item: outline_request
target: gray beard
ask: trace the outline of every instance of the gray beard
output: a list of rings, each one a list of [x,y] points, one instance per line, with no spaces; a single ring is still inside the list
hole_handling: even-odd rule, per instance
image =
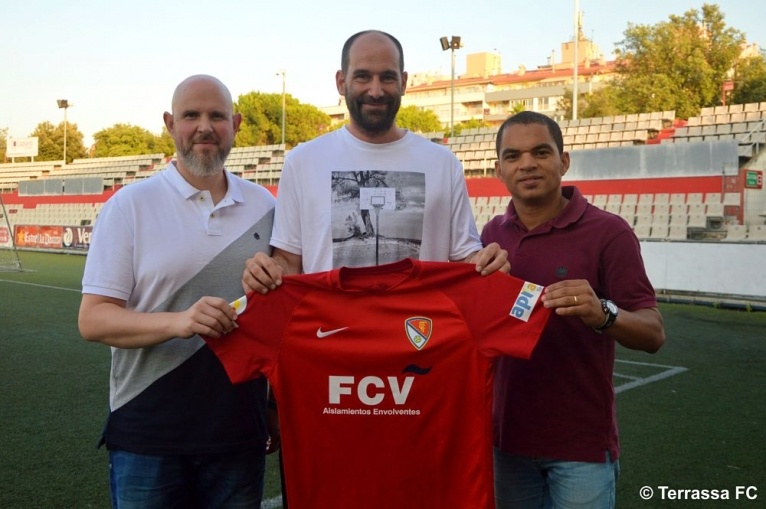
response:
[[[224,154],[218,151],[209,156],[196,154],[192,149],[180,151],[179,157],[185,166],[191,174],[197,177],[207,177],[215,175],[224,168],[225,161],[229,153]]]

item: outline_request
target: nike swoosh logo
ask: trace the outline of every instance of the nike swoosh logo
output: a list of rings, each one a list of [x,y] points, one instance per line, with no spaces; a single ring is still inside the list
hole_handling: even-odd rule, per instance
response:
[[[348,329],[350,327],[344,327],[336,329],[326,331],[322,331],[321,327],[317,329],[316,333],[316,337],[321,339],[331,335],[335,334],[344,330]]]

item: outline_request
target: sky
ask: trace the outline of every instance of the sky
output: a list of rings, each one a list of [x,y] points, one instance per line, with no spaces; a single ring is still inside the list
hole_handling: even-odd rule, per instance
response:
[[[450,54],[441,49],[439,37],[460,35],[465,46],[456,52],[456,75],[465,71],[465,54],[493,51],[501,55],[503,72],[513,72],[522,64],[529,70],[546,64],[553,50],[559,61],[561,44],[573,39],[575,3],[582,13],[583,31],[609,60],[629,24],[653,25],[702,6],[703,0],[645,0],[629,2],[610,0],[440,0],[396,0],[356,3],[349,0],[187,0],[183,1],[141,0],[114,2],[107,0],[3,0],[0,10],[0,128],[8,128],[11,137],[28,137],[38,124],[47,120],[57,126],[64,118],[56,99],[68,99],[67,119],[83,133],[88,146],[94,133],[119,123],[138,125],[158,135],[162,130],[162,113],[170,108],[170,99],[177,84],[188,76],[201,73],[215,75],[229,87],[234,99],[249,92],[282,93],[283,73],[286,92],[302,102],[321,107],[339,103],[334,80],[343,43],[351,34],[368,29],[385,30],[398,38],[404,47],[405,69],[410,73],[431,73],[450,76]],[[745,33],[747,40],[766,48],[766,10],[751,0],[717,0],[728,25]]]

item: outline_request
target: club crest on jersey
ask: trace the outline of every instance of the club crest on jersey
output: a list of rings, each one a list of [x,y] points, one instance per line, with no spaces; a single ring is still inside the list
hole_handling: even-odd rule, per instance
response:
[[[430,338],[432,333],[432,320],[424,317],[412,317],[405,320],[405,330],[408,338],[414,347],[419,350],[423,348]]]

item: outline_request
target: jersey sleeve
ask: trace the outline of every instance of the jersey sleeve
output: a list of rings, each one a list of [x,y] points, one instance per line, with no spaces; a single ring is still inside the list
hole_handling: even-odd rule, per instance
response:
[[[232,304],[238,312],[237,328],[220,338],[202,337],[222,363],[232,383],[240,383],[264,375],[268,377],[276,362],[285,326],[288,322],[289,312],[284,305],[283,296],[280,288],[265,295],[251,293]]]
[[[479,350],[488,357],[510,356],[528,359],[530,357],[551,314],[551,310],[544,307],[540,298],[545,287],[499,272],[484,276],[476,273],[472,264],[452,263],[445,267],[444,275],[451,273],[451,284],[444,286],[445,290],[462,314]]]

